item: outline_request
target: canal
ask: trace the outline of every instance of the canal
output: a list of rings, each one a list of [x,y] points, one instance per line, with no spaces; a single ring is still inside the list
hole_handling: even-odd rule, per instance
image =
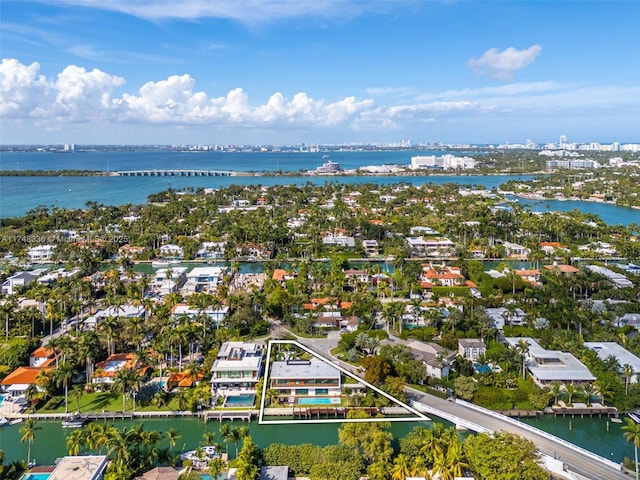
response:
[[[633,458],[633,446],[624,440],[621,424],[612,422],[606,418],[592,417],[579,418],[545,416],[534,419],[523,419],[524,422],[560,437],[615,462],[620,462],[626,457]],[[262,448],[274,443],[293,444],[309,443],[321,446],[338,443],[338,430],[341,424],[318,424],[260,425],[256,422],[249,423],[237,421],[229,423],[233,426],[249,426],[250,434],[258,446]],[[220,422],[210,421],[205,424],[202,420],[192,417],[170,419],[118,420],[113,423],[120,429],[143,423],[145,430],[154,430],[164,432],[171,428],[176,429],[181,437],[174,448],[176,453],[194,449],[201,443],[203,432],[218,432]],[[35,441],[32,447],[32,456],[40,465],[53,463],[55,459],[67,454],[66,438],[73,429],[63,429],[59,421],[39,421],[37,425]],[[0,428],[0,450],[5,451],[5,463],[27,458],[27,444],[20,442],[20,424]],[[406,435],[416,426],[430,427],[431,422],[394,422],[390,430],[394,437],[396,449],[398,439]],[[220,437],[216,434],[215,443],[224,443]],[[233,457],[235,446],[230,444],[229,448]],[[165,441],[159,445],[167,448],[169,444]]]
[[[338,443],[338,430],[342,424],[312,424],[260,425],[256,422],[227,422],[233,427],[248,426],[253,440],[259,447],[263,448],[273,443],[294,444],[309,443],[322,446]],[[127,428],[143,423],[145,431],[153,430],[165,433],[170,428],[176,429],[181,437],[174,447],[176,453],[195,449],[201,443],[204,432],[216,432],[215,443],[224,443],[218,433],[220,422],[211,420],[205,424],[202,420],[194,417],[165,419],[151,418],[140,420],[119,420],[112,422],[118,429]],[[35,441],[32,446],[31,458],[36,460],[38,465],[54,464],[55,459],[67,455],[66,439],[73,429],[63,429],[60,421],[40,421],[36,423]],[[0,449],[5,452],[4,463],[26,459],[28,445],[20,441],[21,435],[19,431],[21,424],[2,427],[0,431]],[[396,441],[407,434],[417,425],[429,428],[432,422],[393,422],[390,430]],[[235,446],[230,444],[229,448],[232,458],[235,454]],[[159,445],[168,448],[169,444],[165,441]]]

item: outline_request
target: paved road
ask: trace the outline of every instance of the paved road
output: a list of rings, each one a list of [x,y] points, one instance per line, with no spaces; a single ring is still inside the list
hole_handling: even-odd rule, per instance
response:
[[[416,396],[418,401],[495,431],[504,431],[516,434],[532,441],[542,453],[561,459],[571,471],[578,473],[592,480],[629,480],[630,477],[619,471],[553,440],[508,422],[499,419],[482,412],[474,410],[462,405],[433,396],[424,394],[411,389],[412,394]]]
[[[483,412],[471,409],[465,406],[411,389],[407,389],[414,398],[420,402],[474,423],[493,431],[504,431],[516,434],[532,441],[537,447],[539,451],[553,458],[557,457],[565,463],[570,470],[586,477],[591,480],[631,480],[629,476],[586,455],[578,452],[556,441],[509,422],[501,420]],[[296,340],[328,359],[334,359],[329,351],[337,345],[339,335],[323,339],[313,339],[296,336]],[[281,326],[272,324],[272,333],[283,335],[286,333],[290,335],[292,333]]]

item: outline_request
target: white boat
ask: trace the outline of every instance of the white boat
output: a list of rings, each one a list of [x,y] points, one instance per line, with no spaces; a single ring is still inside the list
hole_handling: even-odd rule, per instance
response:
[[[193,450],[185,452],[180,455],[180,460],[188,460],[192,462],[193,468],[199,470],[206,469],[211,459],[216,458],[219,456],[216,446],[204,446],[196,450]]]
[[[179,264],[181,262],[178,260],[156,260],[151,263],[152,267],[157,268],[167,268],[173,265]]]
[[[76,413],[71,415],[62,421],[62,428],[79,428],[85,425],[88,421],[87,417],[83,417],[78,413]]]
[[[0,427],[4,426],[9,424],[10,422],[7,418],[3,417],[0,417]]]

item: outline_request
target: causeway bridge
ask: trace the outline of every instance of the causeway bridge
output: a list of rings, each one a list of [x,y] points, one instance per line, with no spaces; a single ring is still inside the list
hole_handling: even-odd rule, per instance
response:
[[[417,390],[405,387],[405,389],[412,400],[411,403],[416,409],[449,421],[461,427],[477,432],[489,433],[502,431],[516,434],[533,442],[540,453],[549,458],[559,460],[564,466],[568,478],[583,478],[591,480],[629,480],[629,476],[623,473],[621,465],[560,438],[518,420],[461,400],[452,401],[425,394]]]
[[[115,171],[109,174],[113,176],[137,176],[147,177],[151,176],[153,177],[157,176],[182,177],[200,177],[223,176],[231,176],[236,174],[236,172],[230,171],[214,170],[192,169],[147,169],[145,170],[137,170]]]
[[[515,419],[459,399],[454,401],[443,399],[405,386],[411,407],[423,413],[449,421],[457,426],[477,433],[507,432],[515,434],[532,441],[536,446],[546,464],[551,463],[559,464],[565,478],[585,480],[629,480],[629,476],[622,471],[621,465],[549,433]],[[330,351],[338,341],[330,339],[309,339],[297,336],[298,341],[328,362],[341,365],[351,373],[359,376],[363,373],[347,364],[341,362],[333,357]]]

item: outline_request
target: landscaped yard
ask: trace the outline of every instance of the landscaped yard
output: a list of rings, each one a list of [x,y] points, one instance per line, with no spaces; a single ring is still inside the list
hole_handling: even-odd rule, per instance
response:
[[[122,411],[122,395],[105,392],[94,392],[92,393],[84,393],[80,398],[80,413],[86,413],[90,412],[97,413],[104,411],[107,412],[118,412]],[[178,410],[177,401],[172,398],[167,405],[161,408],[151,404],[143,406],[136,402],[136,411],[174,411]],[[40,408],[37,413],[64,413],[65,410],[64,397],[55,397],[62,400],[57,407],[52,409],[48,409]],[[69,412],[73,412],[77,411],[78,407],[76,400],[70,395],[68,404]],[[131,412],[133,403],[131,398],[127,398],[126,405],[126,411]]]

